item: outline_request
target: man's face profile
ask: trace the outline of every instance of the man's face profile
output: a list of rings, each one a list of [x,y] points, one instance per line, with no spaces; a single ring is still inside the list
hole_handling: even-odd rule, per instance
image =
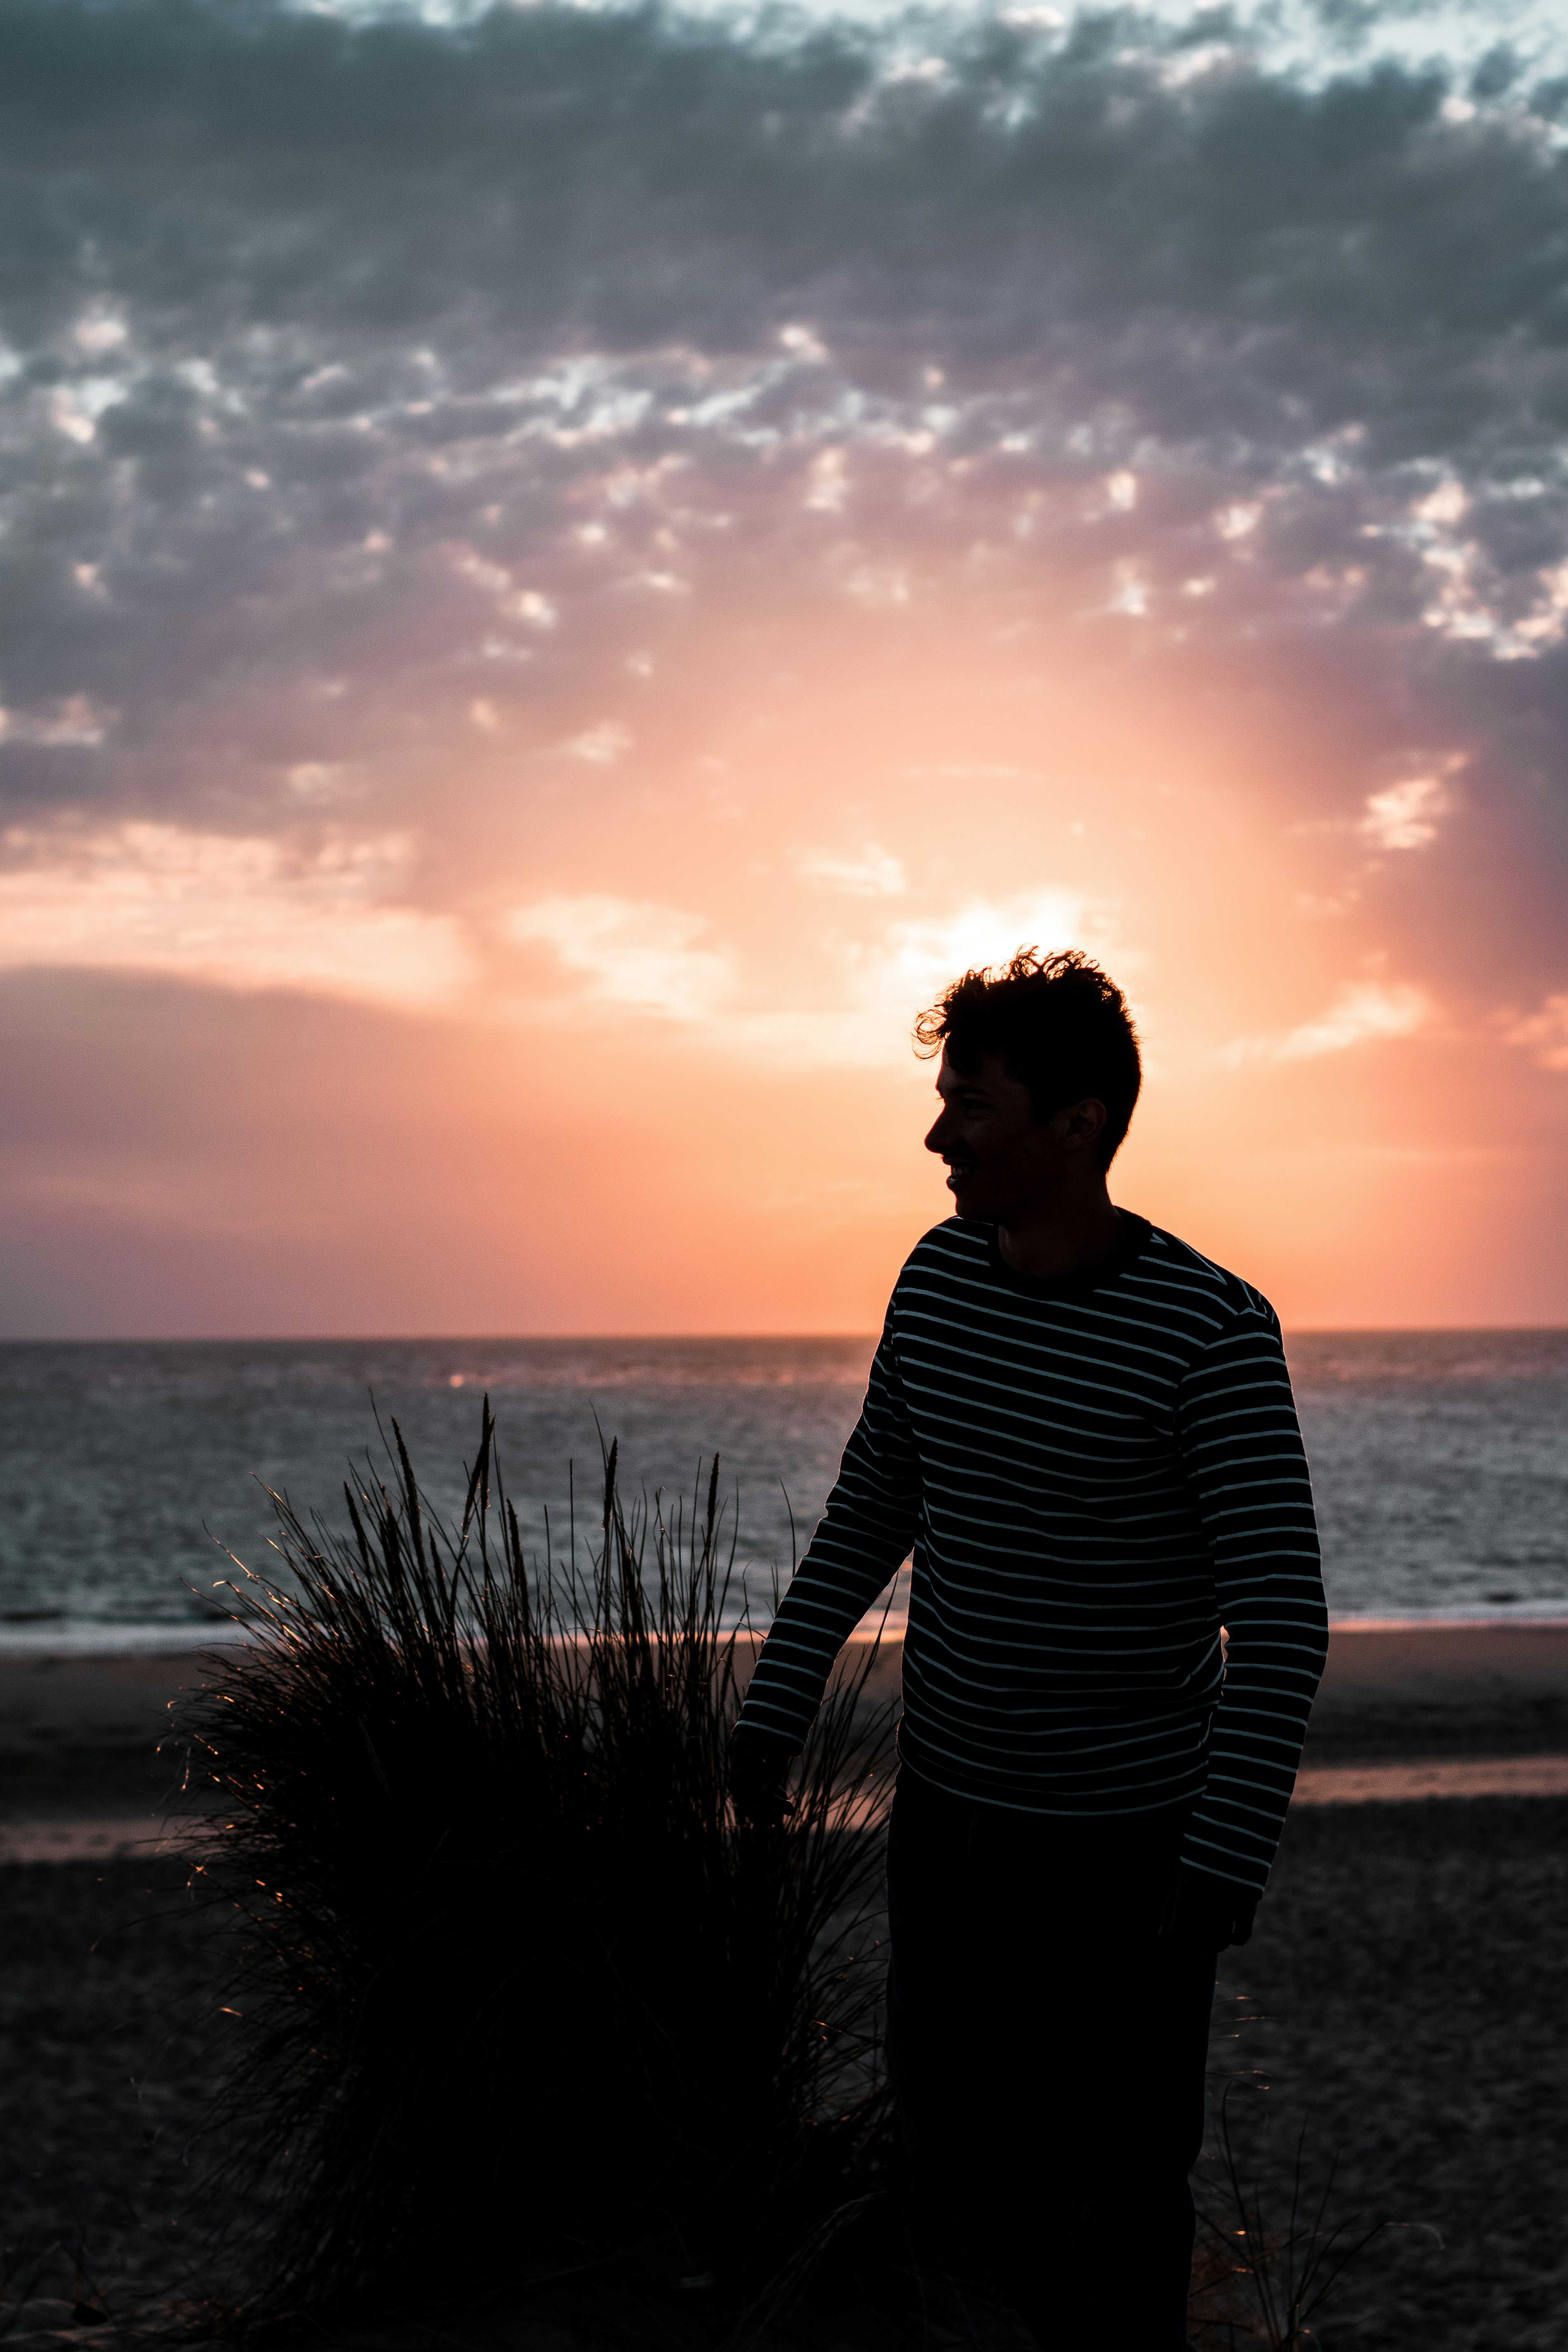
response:
[[[955,1068],[945,1050],[936,1083],[942,1108],[925,1139],[926,1148],[942,1158],[949,1170],[948,1187],[960,1217],[1010,1224],[1049,1199],[1068,1181],[1099,1173],[1094,1147],[1105,1122],[1105,1107],[1092,1097],[1058,1110],[1043,1122],[1036,1118],[1030,1089],[1009,1073],[1002,1055],[993,1052],[978,1055],[967,1072]]]

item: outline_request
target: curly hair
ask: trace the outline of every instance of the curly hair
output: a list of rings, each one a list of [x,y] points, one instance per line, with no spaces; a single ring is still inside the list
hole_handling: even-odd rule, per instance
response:
[[[952,1066],[967,1076],[987,1053],[1000,1053],[1010,1075],[1029,1088],[1036,1118],[1043,1121],[1058,1109],[1089,1097],[1103,1102],[1108,1115],[1100,1145],[1101,1166],[1109,1167],[1126,1133],[1141,1089],[1142,1071],[1138,1037],[1123,994],[1099,965],[1077,949],[1043,955],[1032,947],[1020,949],[1005,966],[970,970],[951,984],[913,1025],[917,1050],[930,1056],[943,1049]]]

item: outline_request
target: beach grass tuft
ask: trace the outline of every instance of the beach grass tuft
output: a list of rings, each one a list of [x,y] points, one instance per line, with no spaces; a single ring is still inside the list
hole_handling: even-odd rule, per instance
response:
[[[1304,2127],[1295,2145],[1289,2210],[1281,2222],[1266,2214],[1257,2188],[1247,2179],[1231,2123],[1229,2084],[1220,2100],[1216,2137],[1226,2200],[1221,2212],[1202,2211],[1194,2269],[1192,2312],[1202,2345],[1235,2352],[1242,2346],[1261,2345],[1268,2352],[1309,2352],[1318,2340],[1314,2324],[1348,2273],[1393,2225],[1380,2219],[1368,2225],[1360,2216],[1330,2220],[1339,2159],[1331,2158],[1315,2196],[1306,2181]]]
[[[243,2320],[319,2326],[521,2294],[532,2281],[630,2266],[676,2290],[711,2283],[729,2309],[774,2308],[803,2287],[812,2250],[879,2194],[891,2129],[877,2029],[881,1969],[871,1943],[893,1767],[892,1707],[869,1701],[874,1643],[839,1671],[795,1771],[793,1812],[777,1832],[738,1823],[726,1795],[725,1757],[751,1645],[715,1459],[686,1507],[626,1502],[611,1443],[587,1541],[573,1518],[557,1555],[529,1559],[503,1477],[488,1398],[458,1524],[431,1510],[395,1422],[384,1469],[347,1485],[340,1526],[274,1498],[287,1583],[240,1572],[230,1599],[248,1634],[181,1717],[190,1797],[203,1809],[196,1884],[237,1911],[232,1990],[240,2052],[217,2100],[226,2195],[251,2223]]]

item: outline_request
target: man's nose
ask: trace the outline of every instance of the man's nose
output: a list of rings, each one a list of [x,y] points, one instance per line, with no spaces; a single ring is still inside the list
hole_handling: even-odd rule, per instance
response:
[[[940,1152],[944,1148],[947,1113],[944,1107],[924,1139],[925,1149],[933,1152]]]

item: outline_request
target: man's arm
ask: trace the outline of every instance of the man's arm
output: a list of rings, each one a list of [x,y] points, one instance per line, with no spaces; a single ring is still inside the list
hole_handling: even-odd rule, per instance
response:
[[[1183,1877],[1201,1872],[1218,1883],[1207,1891],[1220,1905],[1262,1893],[1284,1822],[1311,1704],[1327,1652],[1327,1617],[1310,1480],[1277,1318],[1264,1300],[1237,1311],[1184,1379],[1177,1407],[1178,1442],[1211,1549],[1220,1617],[1227,1631],[1226,1682],[1212,1728],[1208,1777],[1182,1848]]]
[[[860,1417],[846,1448],[837,1481],[807,1551],[787,1589],[756,1662],[734,1737],[737,1761],[743,1743],[754,1736],[760,1762],[764,1737],[779,1767],[803,1747],[839,1649],[908,1555],[919,1527],[921,1476],[892,1338],[890,1307]]]

